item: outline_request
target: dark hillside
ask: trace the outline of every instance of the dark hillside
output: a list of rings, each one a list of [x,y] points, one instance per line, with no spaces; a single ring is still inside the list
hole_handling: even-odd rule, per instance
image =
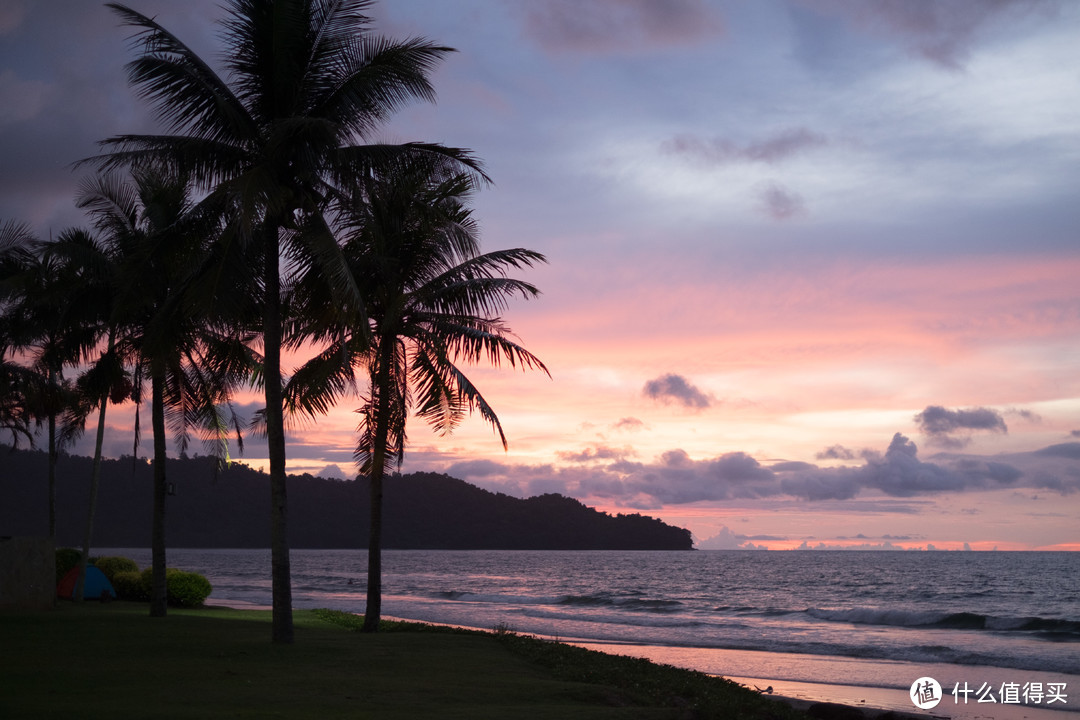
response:
[[[388,478],[385,487],[385,547],[406,549],[585,549],[680,550],[692,548],[690,532],[638,514],[614,516],[596,511],[571,498],[550,494],[524,500],[482,489],[444,474],[416,473]],[[267,547],[269,542],[269,476],[239,464],[215,474],[210,458],[170,460],[166,471],[176,490],[167,505],[167,543],[173,547]],[[289,477],[290,543],[295,548],[363,548],[367,543],[369,506],[366,480],[338,481],[303,475]],[[151,466],[147,461],[127,459],[104,461],[93,545],[100,547],[142,547],[150,544]],[[47,456],[42,451],[0,451],[0,535],[47,535]],[[59,545],[82,545],[92,459],[66,455],[58,464],[57,511],[57,540]]]

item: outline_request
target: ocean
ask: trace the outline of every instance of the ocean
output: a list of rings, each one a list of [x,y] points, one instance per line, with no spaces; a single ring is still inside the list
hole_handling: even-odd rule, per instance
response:
[[[976,718],[1068,717],[1061,712],[1080,712],[1080,553],[994,552],[736,551],[652,552],[390,551],[384,553],[384,616],[489,629],[503,628],[680,665],[733,678],[750,686],[807,699],[858,702],[894,709],[913,710],[908,691],[917,678],[934,677],[942,687],[943,700],[931,714]],[[292,550],[293,606],[363,612],[366,568],[365,550]],[[271,600],[269,550],[173,549],[168,554],[168,566],[204,573],[215,587],[210,600],[222,604],[266,606]],[[94,554],[121,554],[148,566],[151,554],[145,549],[101,549]]]

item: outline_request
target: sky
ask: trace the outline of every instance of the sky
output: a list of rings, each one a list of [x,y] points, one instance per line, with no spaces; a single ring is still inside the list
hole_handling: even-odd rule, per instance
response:
[[[589,0],[455,0],[397,0],[372,6],[373,31],[394,38],[421,36],[456,49],[433,74],[438,102],[411,106],[391,119],[377,140],[438,142],[475,151],[494,181],[474,200],[485,250],[521,246],[543,252],[549,264],[519,276],[541,287],[540,299],[512,304],[504,319],[552,374],[475,367],[468,373],[497,412],[510,442],[508,452],[478,416],[445,437],[412,420],[403,471],[434,470],[519,497],[557,491],[614,514],[640,512],[691,529],[701,548],[1080,549],[1080,42],[1080,3],[1045,0]],[[42,238],[85,220],[72,203],[80,175],[70,163],[98,152],[96,141],[118,133],[155,132],[154,118],[127,87],[122,65],[133,57],[126,30],[99,2],[0,0],[0,219],[26,222]],[[289,471],[352,478],[357,402],[345,402],[324,418],[289,430]],[[130,0],[208,58],[216,58],[219,9],[215,3]],[[131,454],[131,408],[112,410],[106,444],[112,455]],[[241,460],[265,468],[265,443],[249,437]],[[262,404],[253,394],[236,402],[249,413]]]

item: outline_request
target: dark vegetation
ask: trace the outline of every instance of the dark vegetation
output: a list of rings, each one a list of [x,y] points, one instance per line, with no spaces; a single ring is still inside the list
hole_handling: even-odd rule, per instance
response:
[[[97,567],[111,583],[119,600],[139,602],[150,602],[152,594],[152,568],[148,567],[141,571],[135,561],[122,556],[88,557],[88,564]],[[198,573],[167,567],[167,605],[188,608],[201,607],[212,592],[212,585],[206,577]],[[58,584],[68,571],[77,566],[82,552],[72,548],[59,548],[56,552],[56,579]]]
[[[683,550],[692,548],[690,532],[639,514],[609,516],[561,495],[548,494],[523,500],[482,489],[446,475],[415,473],[388,478],[385,487],[385,547],[403,549],[570,549]],[[171,547],[266,547],[269,541],[265,511],[268,475],[239,464],[217,472],[214,458],[169,459],[168,475],[176,490],[168,504],[168,542]],[[289,476],[290,546],[304,548],[362,548],[368,539],[369,494],[366,482],[333,480],[304,475]],[[147,547],[151,533],[152,471],[146,460],[104,460],[94,539],[95,547]],[[0,452],[0,535],[45,535],[48,500],[42,478],[48,458],[41,451]],[[91,458],[63,455],[57,466],[57,544],[67,545],[81,542]]]

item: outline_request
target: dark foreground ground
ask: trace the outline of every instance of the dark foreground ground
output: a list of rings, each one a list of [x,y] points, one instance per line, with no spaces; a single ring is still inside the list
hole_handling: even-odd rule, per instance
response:
[[[388,625],[388,632],[364,636],[345,627],[354,617],[310,610],[296,613],[296,644],[287,647],[270,644],[269,612],[223,609],[171,610],[167,619],[148,618],[145,604],[60,603],[54,611],[34,613],[0,613],[0,718],[456,718],[664,718],[697,717],[767,718],[797,717],[789,709],[719,679],[508,634],[435,631],[411,624]]]
[[[272,645],[269,612],[226,609],[170,610],[167,619],[148,618],[145,604],[60,603],[52,612],[0,612],[0,718],[109,718],[313,718],[696,718],[725,718],[731,720],[795,720],[808,715],[723,679],[630,658],[618,657],[510,633],[463,631],[406,623],[387,623],[378,635],[359,634],[357,616],[327,611],[297,611],[295,645]]]

